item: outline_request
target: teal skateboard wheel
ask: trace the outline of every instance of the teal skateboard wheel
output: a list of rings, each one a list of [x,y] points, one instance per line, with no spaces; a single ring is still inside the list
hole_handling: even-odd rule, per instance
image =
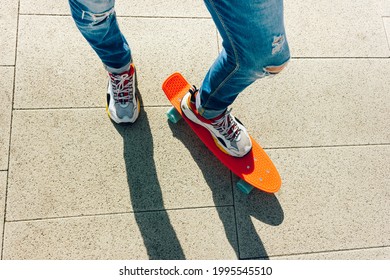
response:
[[[243,192],[243,193],[248,195],[253,189],[254,187],[243,180],[241,179],[236,183],[238,184],[236,184],[239,190]]]
[[[182,117],[175,107],[172,107],[166,112],[168,120],[172,122],[173,123],[177,123]]]

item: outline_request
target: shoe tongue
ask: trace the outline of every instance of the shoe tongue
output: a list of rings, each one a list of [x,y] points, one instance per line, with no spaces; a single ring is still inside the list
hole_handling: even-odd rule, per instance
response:
[[[130,96],[129,91],[127,86],[130,82],[130,78],[133,74],[134,72],[134,67],[131,65],[129,70],[123,72],[119,74],[109,73],[113,85],[117,88],[118,92],[117,96],[118,100],[119,103],[124,106],[128,104],[126,103],[129,101],[127,97]],[[128,89],[126,90],[122,90],[126,88]]]

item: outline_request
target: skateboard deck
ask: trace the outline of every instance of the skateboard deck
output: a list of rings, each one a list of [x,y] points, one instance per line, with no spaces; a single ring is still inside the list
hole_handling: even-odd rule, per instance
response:
[[[162,88],[167,97],[173,106],[167,113],[169,119],[175,123],[182,117],[211,152],[228,168],[241,179],[237,182],[237,187],[247,194],[254,188],[270,193],[275,193],[280,189],[281,183],[281,178],[276,168],[270,158],[257,142],[251,136],[252,145],[252,149],[248,154],[241,158],[230,156],[219,149],[209,131],[203,127],[194,123],[183,115],[180,104],[183,97],[189,90],[191,86],[180,73],[176,72],[169,76],[163,83]]]

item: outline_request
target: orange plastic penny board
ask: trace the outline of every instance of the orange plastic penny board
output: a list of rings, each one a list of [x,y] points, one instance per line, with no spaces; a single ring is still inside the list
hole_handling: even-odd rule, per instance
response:
[[[275,193],[280,189],[281,183],[280,175],[269,157],[256,141],[251,136],[252,146],[252,150],[248,154],[241,158],[233,157],[222,152],[215,143],[213,138],[208,130],[186,118],[182,113],[180,104],[183,97],[188,91],[191,86],[180,73],[176,72],[169,76],[163,83],[162,88],[168,98],[172,104],[207,147],[220,161],[236,175],[249,184],[256,188],[269,193]]]

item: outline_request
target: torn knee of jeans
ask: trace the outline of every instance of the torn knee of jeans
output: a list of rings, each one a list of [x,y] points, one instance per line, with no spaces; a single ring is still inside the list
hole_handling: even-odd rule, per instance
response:
[[[271,75],[275,75],[281,72],[286,66],[288,62],[288,61],[279,66],[268,66],[263,69],[267,76]]]
[[[93,13],[89,11],[83,11],[82,14],[82,19],[88,18],[89,19],[92,21],[91,25],[94,26],[98,25],[106,21],[111,16],[115,13],[115,11],[114,7],[109,10],[105,12],[101,13]]]
[[[272,55],[274,55],[278,53],[282,50],[286,40],[284,35],[282,34],[278,36],[274,36],[272,44]]]

